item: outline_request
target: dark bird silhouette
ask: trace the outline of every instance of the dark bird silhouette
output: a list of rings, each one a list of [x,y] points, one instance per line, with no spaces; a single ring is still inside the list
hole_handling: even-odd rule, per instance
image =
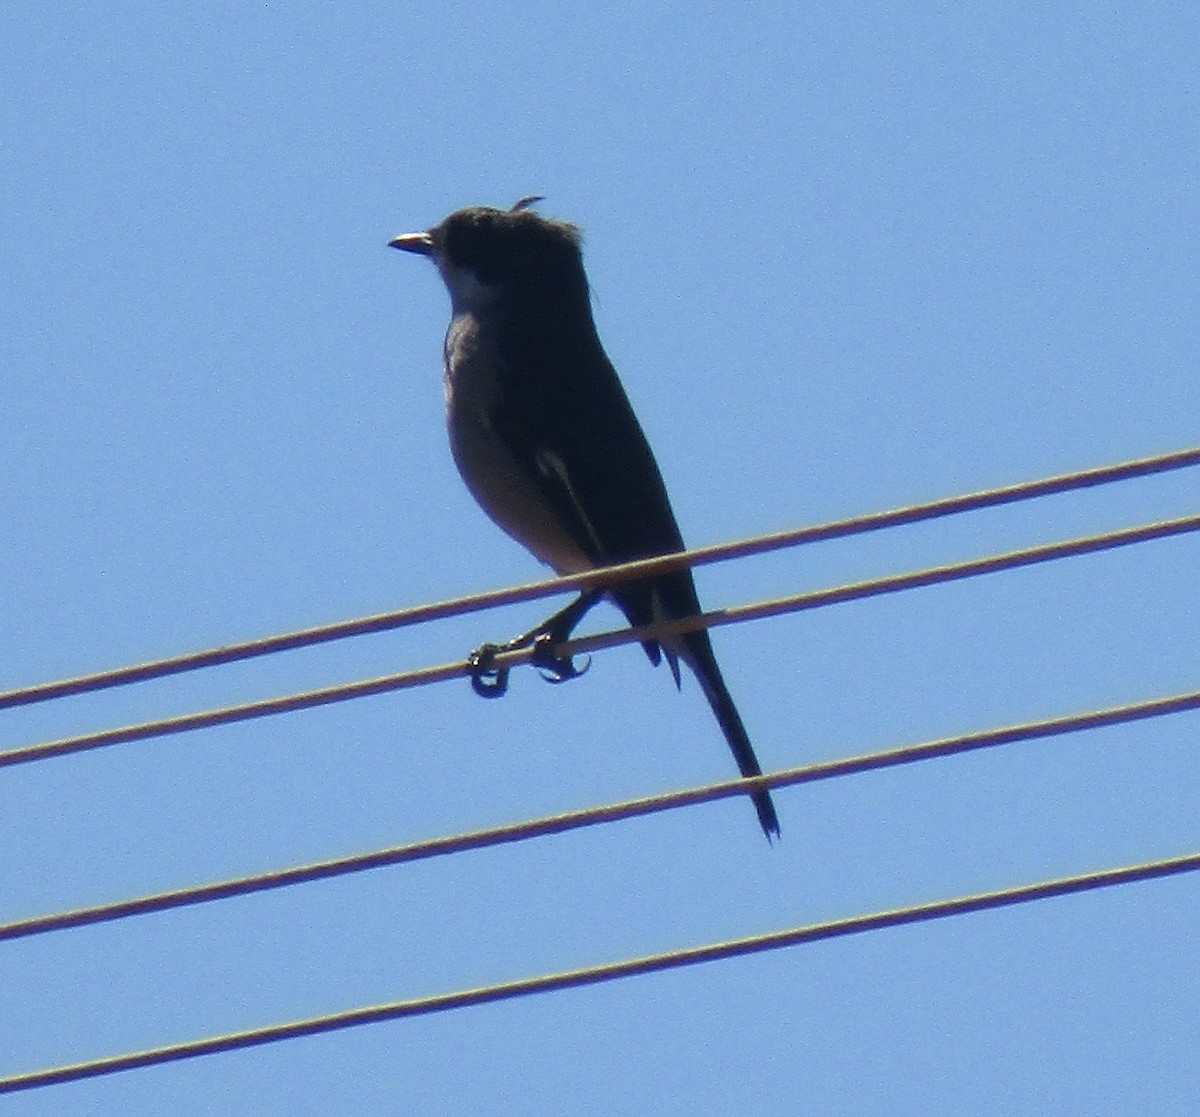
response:
[[[451,316],[443,350],[450,448],[465,483],[484,510],[503,529],[561,575],[685,549],[656,460],[595,328],[577,227],[543,217],[527,208],[539,198],[526,198],[507,211],[478,206],[457,211],[428,231],[397,236],[389,245],[431,258],[450,292]],[[762,774],[752,744],[718,666],[707,630],[642,643],[654,665],[665,656],[678,687],[680,659],[694,672],[744,777]],[[617,583],[604,590],[635,627],[701,612],[691,571],[685,569],[641,580]],[[505,648],[533,643],[540,636],[559,643],[601,594],[590,590],[559,614]],[[767,838],[780,833],[777,814],[766,790],[751,795]],[[567,660],[541,660],[560,680],[578,673]],[[504,676],[492,671],[500,685],[485,686],[476,676],[477,691],[503,691]],[[486,648],[477,664],[487,674]]]

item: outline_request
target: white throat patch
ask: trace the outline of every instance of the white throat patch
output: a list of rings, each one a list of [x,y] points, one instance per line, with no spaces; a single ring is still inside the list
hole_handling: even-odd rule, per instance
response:
[[[454,315],[475,314],[493,304],[499,293],[499,287],[483,284],[471,269],[457,266],[439,255],[434,261],[449,292]]]

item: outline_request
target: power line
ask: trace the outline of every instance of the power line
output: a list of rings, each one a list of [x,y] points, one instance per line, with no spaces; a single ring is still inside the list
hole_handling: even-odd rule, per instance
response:
[[[808,610],[964,579],[1200,531],[1200,515],[1089,536],[848,585],[704,613],[692,617],[569,640],[558,649],[558,654],[569,656],[652,638]],[[121,743],[149,739],[336,703],[468,675],[472,669],[466,661],[430,667],[296,694],[81,735],[0,752],[0,768],[62,756]],[[530,661],[530,648],[497,654],[494,666],[508,669]]]
[[[1200,519],[1198,515],[1073,539],[877,579],[740,606],[735,606],[687,618],[573,639],[554,649],[557,656],[570,657],[649,638],[667,637],[701,628],[712,628],[830,606],[1085,555],[1200,531]],[[496,656],[496,664],[503,665],[503,657]]]
[[[0,1078],[0,1094],[59,1084],[372,1024],[516,999],[521,997],[576,988],[831,939],[1187,873],[1200,869],[1200,852],[1173,858],[1065,877],[1014,887],[782,930],[754,936],[422,998],[367,1007],[33,1072]]]
[[[87,675],[0,692],[0,710],[121,686],[367,634],[377,633],[566,592],[698,565],[739,558],[787,547],[835,539],[1181,469],[1200,464],[1199,447],[1182,451],[1100,467],[895,509],[698,549],[584,573],[306,629]]]
[[[1114,726],[1200,709],[1200,690],[1163,698],[1009,726],[786,769],[753,779],[742,778],[580,810],[310,864],[0,925],[0,941],[32,936],[226,899],[434,857],[497,846],[747,794],[751,790],[778,788],[842,777],[1019,742]]]

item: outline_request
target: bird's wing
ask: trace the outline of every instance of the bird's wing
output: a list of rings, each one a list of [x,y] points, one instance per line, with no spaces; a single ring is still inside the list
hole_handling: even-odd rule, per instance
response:
[[[548,361],[546,354],[510,353],[505,364],[509,377],[493,404],[488,418],[520,468],[535,485],[579,549],[598,566],[681,550],[683,543],[657,464],[618,377],[597,343],[580,366]],[[610,594],[634,625],[648,624],[660,616],[681,616],[699,609],[690,575],[683,572],[644,582],[614,586]],[[658,647],[647,644],[647,651],[657,663]]]
[[[600,349],[585,369],[559,368],[529,372],[530,362],[521,362],[522,374],[503,386],[491,415],[494,427],[514,456],[551,501],[578,546],[600,566],[682,549],[682,540],[657,464],[616,374]]]

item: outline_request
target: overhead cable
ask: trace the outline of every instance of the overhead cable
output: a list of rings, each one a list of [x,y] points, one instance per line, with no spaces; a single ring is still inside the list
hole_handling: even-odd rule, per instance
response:
[[[751,791],[772,789],[842,777],[1019,742],[1098,729],[1200,709],[1200,690],[1157,699],[1030,722],[791,768],[750,779],[741,778],[400,846],[107,904],[0,924],[0,941],[91,925],[292,886],[373,869],[506,844],[747,794]]]
[[[1200,515],[1089,536],[882,578],[699,614],[695,616],[568,640],[556,648],[556,655],[568,657],[623,644],[802,611],[969,578],[1200,531]],[[53,758],[116,744],[160,737],[331,704],[469,675],[473,668],[468,661],[419,669],[337,686],[40,743],[0,752],[0,768]],[[532,649],[524,648],[495,655],[493,667],[510,668],[530,661]]]
[[[121,686],[367,634],[383,632],[458,615],[678,569],[742,557],[788,547],[835,539],[1181,469],[1200,464],[1199,447],[1185,450],[942,499],[901,508],[766,535],[597,570],[306,629],[213,648],[136,665],[0,692],[0,710]]]
[[[1048,880],[1036,883],[798,927],[748,937],[421,998],[366,1007],[23,1074],[0,1078],[0,1093],[10,1093],[347,1029],[575,988],[857,934],[1188,873],[1200,869],[1200,852],[1168,859]]]

